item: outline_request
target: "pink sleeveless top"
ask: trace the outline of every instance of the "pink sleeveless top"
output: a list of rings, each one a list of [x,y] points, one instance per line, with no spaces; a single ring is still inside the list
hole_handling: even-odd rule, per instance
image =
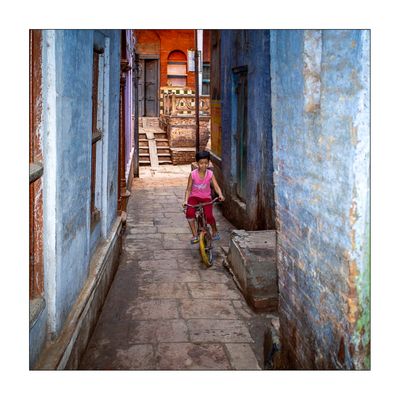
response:
[[[207,198],[211,198],[211,190],[210,183],[213,175],[213,171],[207,169],[205,175],[203,179],[200,178],[198,169],[196,169],[191,172],[192,178],[192,185],[191,196],[205,199]]]

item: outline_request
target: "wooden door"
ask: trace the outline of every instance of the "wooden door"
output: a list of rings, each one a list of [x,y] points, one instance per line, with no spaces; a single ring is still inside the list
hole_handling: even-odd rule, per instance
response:
[[[137,94],[138,98],[139,111],[138,113],[141,118],[145,115],[145,94],[144,90],[145,84],[144,86],[145,80],[145,70],[144,66],[145,64],[145,60],[139,60],[138,82],[138,90]]]
[[[247,140],[248,142],[247,133],[247,67],[243,67],[236,70],[234,80],[235,85],[236,109],[236,144],[237,166],[237,195],[244,201],[246,201],[247,168]]]
[[[157,97],[158,89],[158,60],[145,60],[145,116],[152,117],[158,116],[157,109],[158,109],[157,105],[158,95]]]

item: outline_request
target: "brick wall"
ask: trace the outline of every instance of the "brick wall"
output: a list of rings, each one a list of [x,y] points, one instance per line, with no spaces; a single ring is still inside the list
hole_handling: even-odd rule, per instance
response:
[[[278,237],[278,264],[280,299],[279,310],[283,356],[289,368],[348,369],[369,369],[370,324],[369,313],[369,32],[352,30],[292,31],[271,31],[271,70],[272,118],[274,149],[274,176]]]

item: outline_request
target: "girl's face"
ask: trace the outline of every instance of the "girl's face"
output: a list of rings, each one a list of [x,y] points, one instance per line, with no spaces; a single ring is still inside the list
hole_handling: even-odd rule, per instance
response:
[[[198,162],[198,166],[199,170],[204,171],[202,172],[206,171],[207,168],[209,164],[209,160],[207,159],[200,159]]]

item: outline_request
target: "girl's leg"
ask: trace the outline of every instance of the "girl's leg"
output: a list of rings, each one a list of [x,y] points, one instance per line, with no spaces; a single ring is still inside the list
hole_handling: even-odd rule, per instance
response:
[[[207,223],[211,225],[212,231],[213,236],[217,234],[218,232],[215,219],[213,215],[213,207],[212,205],[208,205],[204,207],[205,216],[206,216]],[[211,199],[208,199],[204,202],[208,201],[211,201]]]
[[[194,239],[197,235],[195,223],[195,209],[192,207],[187,207],[186,213],[186,217]],[[197,198],[193,197],[189,197],[187,203],[191,205],[195,205],[198,204]]]
[[[197,236],[197,234],[195,226],[195,220],[193,219],[187,219],[189,225],[192,232],[193,237]]]

